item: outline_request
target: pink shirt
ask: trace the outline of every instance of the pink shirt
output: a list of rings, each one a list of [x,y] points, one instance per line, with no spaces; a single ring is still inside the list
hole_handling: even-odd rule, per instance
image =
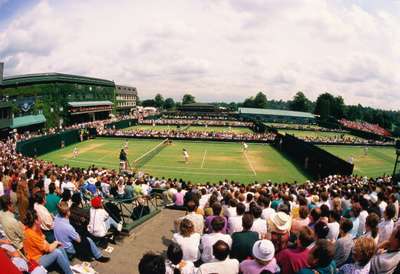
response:
[[[266,270],[270,271],[273,273],[279,272],[280,270],[275,258],[274,258],[266,265],[261,265],[254,260],[248,259],[240,263],[240,271],[244,274],[259,274],[261,271]]]
[[[175,205],[178,206],[183,206],[184,204],[184,194],[182,191],[180,192],[175,193]]]

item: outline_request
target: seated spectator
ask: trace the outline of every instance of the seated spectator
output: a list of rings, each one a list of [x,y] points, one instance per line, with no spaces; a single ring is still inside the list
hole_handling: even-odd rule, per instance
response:
[[[89,224],[90,218],[90,213],[89,209],[81,207],[82,203],[81,194],[79,193],[74,193],[71,198],[72,202],[72,204],[70,210],[70,223],[75,229],[81,237],[88,235],[87,226]]]
[[[384,215],[384,221],[382,222],[378,225],[379,229],[379,238],[378,243],[380,244],[388,240],[390,237],[394,228],[394,224],[393,219],[395,215],[395,208],[393,204],[389,204],[386,208],[383,215]]]
[[[217,216],[212,220],[211,224],[212,228],[212,233],[208,234],[204,234],[201,239],[200,248],[202,251],[201,260],[205,263],[207,263],[214,259],[213,249],[213,245],[218,241],[221,240],[225,242],[230,247],[232,244],[232,240],[230,235],[225,235],[227,234],[222,233],[224,228],[225,223],[225,219],[223,217]]]
[[[46,200],[44,198],[42,193],[38,192],[39,193],[36,193],[34,199],[35,197],[34,209],[36,212],[40,221],[40,225],[43,232],[46,237],[46,240],[51,243],[54,239],[53,224],[54,221],[52,216],[48,210],[44,205]]]
[[[235,259],[229,259],[230,249],[230,245],[223,240],[218,240],[213,244],[212,248],[212,252],[215,257],[214,261],[202,264],[198,269],[197,274],[210,274],[214,273],[235,274],[239,274],[239,262]]]
[[[256,206],[255,206],[251,208],[251,212],[254,218],[253,223],[253,225],[250,230],[258,233],[260,239],[266,236],[267,232],[267,221],[261,218],[262,210],[260,207]]]
[[[206,217],[205,222],[205,227],[206,233],[210,233],[212,230],[211,224],[213,219],[217,217],[221,217],[222,209],[222,207],[220,203],[219,202],[215,202],[212,206],[213,215]],[[226,217],[222,217],[224,221],[224,227],[222,231],[222,233],[226,234],[227,232],[227,219]]]
[[[87,237],[85,238],[81,238],[69,221],[70,211],[67,202],[60,202],[59,207],[59,213],[56,217],[54,223],[54,229],[55,239],[61,243],[68,255],[73,256],[77,253],[85,258],[90,258],[94,257],[98,261],[102,262],[106,262],[111,259],[102,256],[101,251],[97,247],[91,238]]]
[[[244,260],[252,255],[252,249],[255,242],[259,240],[259,233],[249,230],[253,227],[253,216],[249,213],[245,213],[242,218],[243,231],[239,232],[232,233],[232,243],[231,258],[235,258],[240,262]],[[262,221],[266,222],[265,220]]]
[[[173,244],[170,244],[167,250],[167,256],[168,260],[166,262],[166,274],[191,274],[195,273],[195,268],[193,264],[193,262],[183,260],[183,253],[181,247],[175,243],[171,243]]]
[[[366,219],[365,226],[365,230],[366,230],[365,234],[360,237],[370,237],[373,239],[374,239],[376,245],[378,245],[379,239],[379,227],[378,229],[379,222],[379,218],[377,214],[375,213],[370,213]]]
[[[276,256],[278,265],[280,266],[282,273],[292,274],[296,273],[301,269],[309,266],[307,261],[311,248],[307,248],[314,242],[314,233],[312,229],[307,226],[303,226],[300,230],[296,242],[297,247],[293,248],[287,248],[283,250]]]
[[[48,269],[52,264],[56,263],[61,269],[65,274],[73,274],[70,265],[67,255],[65,251],[61,246],[62,245],[60,242],[56,241],[50,244],[45,240],[45,237],[40,227],[41,223],[35,211],[28,211],[25,218],[24,223],[26,227],[24,233],[25,238],[23,244],[26,257],[30,260],[34,260],[45,268]]]
[[[302,268],[297,274],[313,274],[317,273],[322,274],[337,274],[335,262],[333,258],[335,253],[335,248],[334,244],[327,240],[318,240],[310,251],[308,259],[308,268]]]
[[[11,242],[12,245],[20,251],[23,247],[24,234],[23,229],[23,224],[16,219],[14,215],[14,207],[9,196],[8,195],[4,195],[0,197],[0,204],[1,208],[0,217],[0,224],[5,233],[7,237]]]
[[[268,221],[271,216],[277,212],[272,208],[270,206],[270,199],[267,197],[262,197],[260,198],[264,206],[261,217],[265,220]]]
[[[102,201],[100,197],[94,197],[91,202],[92,207],[90,209],[90,220],[87,228],[90,233],[94,236],[101,238],[105,236],[111,227],[112,227],[118,231],[122,231],[122,223],[118,223],[112,218],[109,215],[103,207]]]
[[[273,243],[275,248],[275,253],[278,254],[279,252],[287,247],[289,239],[289,234],[291,227],[291,217],[285,213],[283,212],[277,212],[277,213],[273,215],[270,219],[268,223],[268,231],[269,237]]]
[[[181,190],[183,189],[180,186],[179,188],[178,186],[177,191],[174,195],[173,199],[174,203],[175,206],[180,207],[184,206],[184,198],[185,192]]]
[[[396,228],[392,233],[388,241],[384,242],[378,247],[379,249],[377,255],[374,256],[371,261],[371,266],[370,273],[375,274],[387,274],[398,273],[400,260],[400,228]]]
[[[299,209],[299,217],[293,220],[292,226],[291,229],[291,233],[297,234],[302,228],[303,226],[307,226],[309,224],[309,220],[308,217],[309,211],[307,207],[305,206],[301,206]]]
[[[228,202],[228,204],[223,207],[223,213],[225,217],[229,220],[230,217],[237,216],[236,211],[236,209],[238,202],[236,199],[232,198],[230,198]]]
[[[321,216],[321,209],[317,207],[314,208],[313,207],[310,213],[309,217],[310,223],[309,221],[309,226],[313,229],[315,225],[319,220]]]
[[[175,222],[175,231],[179,231],[178,230],[180,222],[184,219],[188,219],[193,223],[194,227],[194,232],[199,234],[201,235],[203,234],[204,226],[204,219],[202,215],[196,213],[197,206],[195,201],[193,200],[189,200],[191,201],[188,201],[186,206],[187,208],[187,212],[185,216],[178,218]]]
[[[329,232],[329,228],[327,224],[328,223],[322,222],[324,221],[320,221],[316,223],[314,227],[315,237],[316,235],[316,240],[322,239],[326,239]]]
[[[264,270],[268,270],[272,273],[276,273],[280,271],[280,269],[277,263],[275,257],[274,259],[275,250],[274,246],[272,242],[268,240],[259,240],[253,245],[252,252],[254,259],[250,259],[243,261],[240,265],[240,269],[241,273],[246,274],[257,274]]]
[[[173,236],[172,241],[176,243],[181,247],[183,254],[183,261],[197,262],[200,258],[200,253],[199,248],[201,235],[194,232],[194,227],[193,222],[188,219],[183,219],[180,224],[180,229],[179,233],[175,233]]]
[[[134,183],[130,180],[129,179],[125,186],[123,195],[122,196],[123,199],[133,199],[134,197],[134,189],[132,185]]]
[[[54,216],[57,214],[58,210],[57,205],[58,207],[58,204],[61,199],[55,192],[56,188],[56,187],[54,183],[50,183],[49,186],[49,192],[46,196],[46,201],[45,206],[52,215]]]
[[[140,261],[138,266],[139,274],[165,274],[166,272],[166,265],[165,260],[163,256],[154,254],[154,253],[149,252],[145,254],[144,254]]]
[[[229,217],[228,222],[228,228],[229,234],[233,234],[233,233],[242,231],[243,230],[242,223],[242,217],[245,212],[245,205],[242,203],[238,203],[236,207],[236,216],[233,216]]]
[[[10,256],[7,251],[2,248],[0,248],[0,262],[2,273],[13,274],[21,274],[22,272],[21,268],[18,268],[11,259]],[[43,272],[41,272],[45,274],[47,271]]]
[[[335,242],[338,238],[340,230],[340,225],[341,215],[339,211],[333,211],[333,209],[330,213],[328,226],[329,230],[327,237],[327,239],[333,242]]]
[[[351,220],[353,224],[353,227],[350,233],[352,235],[353,239],[359,236],[358,233],[360,222],[359,216],[362,209],[359,203],[353,203],[352,206],[350,214],[351,214]]]
[[[342,266],[339,270],[339,274],[366,274],[370,273],[370,269],[371,265],[370,260],[374,256],[376,249],[376,245],[373,239],[369,237],[365,237],[354,240],[355,242],[352,254],[352,258],[354,263],[350,264],[346,264]]]
[[[340,225],[340,236],[338,240],[336,241],[335,246],[335,253],[334,258],[337,266],[340,267],[347,262],[351,253],[351,251],[354,245],[353,241],[352,236],[350,232],[353,226],[352,222],[348,219],[343,219]]]

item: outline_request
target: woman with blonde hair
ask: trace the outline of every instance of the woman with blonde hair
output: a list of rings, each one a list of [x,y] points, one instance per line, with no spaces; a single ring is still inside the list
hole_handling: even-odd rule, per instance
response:
[[[352,252],[352,256],[354,263],[350,264],[346,264],[342,266],[339,270],[339,274],[366,274],[370,273],[371,264],[370,262],[375,253],[376,249],[376,245],[374,240],[370,237],[362,237],[355,240],[355,244]]]

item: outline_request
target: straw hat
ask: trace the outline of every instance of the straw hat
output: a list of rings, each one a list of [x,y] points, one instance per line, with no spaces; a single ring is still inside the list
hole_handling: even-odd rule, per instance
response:
[[[272,216],[270,220],[272,224],[276,227],[276,229],[283,231],[287,231],[290,230],[291,224],[291,217],[285,213],[283,212],[278,212]]]

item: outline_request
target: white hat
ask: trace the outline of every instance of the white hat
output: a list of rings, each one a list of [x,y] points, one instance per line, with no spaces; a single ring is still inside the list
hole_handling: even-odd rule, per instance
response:
[[[260,240],[256,242],[255,242],[252,249],[253,256],[257,259],[258,259],[262,261],[269,261],[273,259],[274,257],[275,249],[273,243],[269,240]]]
[[[285,213],[283,212],[278,212],[271,217],[270,220],[275,227],[279,230],[284,231],[289,231],[291,226],[291,217]]]

